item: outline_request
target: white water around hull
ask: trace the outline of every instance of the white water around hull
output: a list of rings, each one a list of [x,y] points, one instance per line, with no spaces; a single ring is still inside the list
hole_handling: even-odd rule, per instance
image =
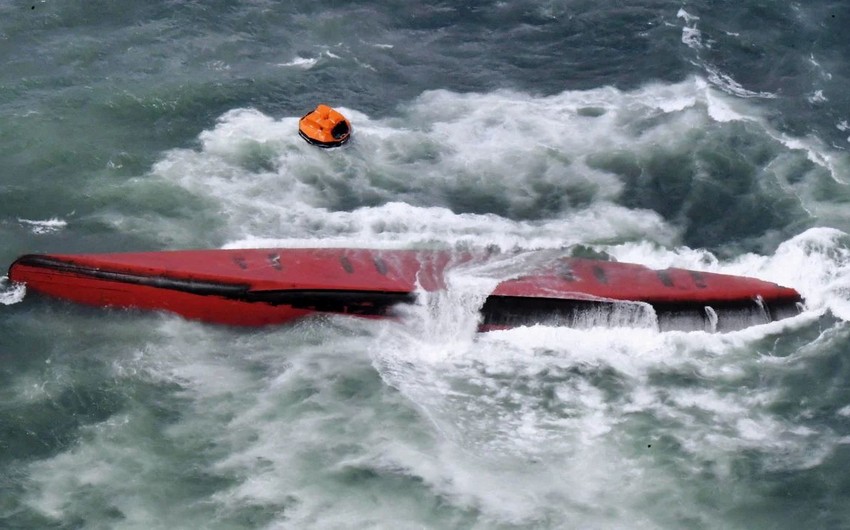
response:
[[[26,293],[26,287],[22,284],[15,284],[9,281],[7,276],[0,276],[0,304],[7,305],[15,304],[20,302],[23,300]]]
[[[630,327],[577,329],[559,327],[533,326],[482,334],[414,335],[400,323],[386,323],[370,355],[383,380],[411,401],[434,429],[437,447],[426,454],[398,448],[385,458],[408,473],[422,478],[439,496],[480,511],[484,520],[496,525],[590,526],[644,528],[671,527],[689,520],[711,525],[714,513],[700,503],[699,474],[709,472],[714,478],[728,476],[740,450],[761,452],[780,469],[795,469],[821,459],[841,441],[829,432],[810,433],[770,411],[779,396],[767,386],[742,394],[729,387],[737,380],[746,380],[759,366],[761,355],[752,351],[787,332],[812,324],[812,314],[728,334],[666,332]],[[750,493],[733,487],[727,493],[715,492],[730,504],[745,499]],[[692,462],[712,462],[702,471]],[[456,320],[444,321],[445,330]]]

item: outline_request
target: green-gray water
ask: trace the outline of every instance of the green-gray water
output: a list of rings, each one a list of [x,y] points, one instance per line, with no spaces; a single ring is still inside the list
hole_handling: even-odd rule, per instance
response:
[[[808,300],[801,317],[727,334],[663,332],[634,328],[576,330],[541,326],[475,334],[475,313],[493,280],[468,271],[451,278],[450,289],[408,309],[399,321],[321,318],[269,329],[229,329],[157,314],[86,308],[42,298],[4,281],[0,299],[0,527],[41,529],[564,528],[678,529],[843,528],[850,526],[850,361],[850,185],[849,8],[839,2],[476,2],[466,5],[338,2],[132,2],[40,0],[32,3],[0,1],[0,260],[8,264],[19,254],[261,246],[496,247],[507,249],[589,249],[625,261],[754,276],[797,288]],[[341,150],[318,150],[297,137],[297,119],[320,101],[341,109],[353,122],[353,140]]]

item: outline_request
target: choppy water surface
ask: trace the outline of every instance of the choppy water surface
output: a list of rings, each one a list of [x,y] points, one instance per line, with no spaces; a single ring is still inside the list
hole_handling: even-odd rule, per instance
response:
[[[258,1],[121,3],[43,0],[0,3],[0,253],[7,264],[22,253],[272,246],[449,247],[600,252],[622,261],[754,276],[797,288],[808,300],[801,316],[729,334],[661,332],[642,326],[578,329],[539,326],[476,334],[476,311],[503,270],[461,269],[449,278],[449,291],[428,295],[393,323],[322,317],[279,328],[244,330],[200,324],[165,315],[84,308],[41,298],[4,279],[0,291],[0,526],[7,528],[841,528],[849,525],[850,361],[850,188],[849,9],[841,3],[581,2],[478,2],[470,5]],[[341,109],[353,122],[354,140],[341,150],[317,150],[296,136],[297,118],[321,101]]]

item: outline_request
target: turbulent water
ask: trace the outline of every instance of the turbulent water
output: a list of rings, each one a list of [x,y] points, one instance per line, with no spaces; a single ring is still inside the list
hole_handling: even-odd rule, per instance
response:
[[[197,323],[166,315],[80,307],[39,297],[4,278],[0,290],[0,528],[152,529],[457,528],[785,529],[850,527],[850,91],[850,8],[846,2],[570,1],[428,2],[0,0],[0,262],[31,252],[79,252],[270,246],[449,247],[607,254],[616,260],[753,276],[797,288],[808,302],[801,316],[732,333],[658,332],[650,326],[529,327],[478,334],[476,316],[488,290],[512,268],[455,270],[446,291],[424,296],[395,322],[319,317],[288,326],[243,330]],[[353,121],[353,141],[338,150],[318,150],[297,137],[297,119],[321,101],[337,107]]]

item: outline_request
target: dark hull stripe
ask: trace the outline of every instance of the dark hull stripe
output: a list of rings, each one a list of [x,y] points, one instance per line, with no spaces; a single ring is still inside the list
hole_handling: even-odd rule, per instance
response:
[[[209,295],[233,298],[249,292],[251,285],[235,283],[231,284],[199,280],[183,279],[161,276],[128,273],[105,270],[78,265],[65,261],[37,255],[27,255],[18,259],[12,266],[20,265],[51,270],[108,281],[173,290],[200,295]]]

